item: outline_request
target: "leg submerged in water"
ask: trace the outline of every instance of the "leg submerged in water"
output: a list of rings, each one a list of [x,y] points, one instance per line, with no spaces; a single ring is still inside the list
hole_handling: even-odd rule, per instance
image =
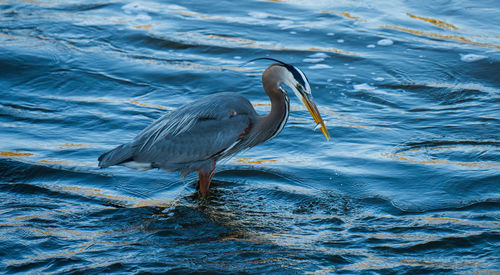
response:
[[[214,169],[210,170],[198,170],[199,182],[199,190],[203,197],[205,199],[208,192],[212,178],[214,173]]]

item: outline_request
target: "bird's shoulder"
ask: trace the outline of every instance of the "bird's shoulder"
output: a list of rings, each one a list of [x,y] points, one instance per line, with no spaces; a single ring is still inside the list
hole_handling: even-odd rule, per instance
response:
[[[229,111],[234,111],[240,114],[254,115],[255,111],[251,103],[247,98],[240,94],[232,92],[223,92],[206,96],[185,105],[172,112],[172,115],[185,114],[196,116],[204,116],[208,115],[214,118],[223,118],[234,113]]]

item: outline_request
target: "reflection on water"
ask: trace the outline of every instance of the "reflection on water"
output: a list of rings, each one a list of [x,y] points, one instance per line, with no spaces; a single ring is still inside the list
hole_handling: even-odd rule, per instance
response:
[[[142,272],[271,273],[498,273],[500,199],[499,82],[498,76],[500,39],[498,10],[490,2],[407,2],[304,1],[300,0],[177,3],[152,1],[123,2],[41,1],[5,1],[0,1],[0,190],[0,267],[3,272],[36,273],[138,273]],[[243,64],[248,60],[265,56],[281,59],[302,68],[307,75],[320,110],[333,136],[326,142],[303,106],[292,100],[290,120],[281,135],[219,165],[207,200],[201,200],[195,189],[195,174],[182,179],[176,174],[153,170],[144,173],[122,167],[97,169],[97,156],[117,145],[131,140],[139,131],[161,115],[202,96],[224,91],[236,91],[248,97],[259,114],[268,112],[270,104],[261,87],[261,74],[268,63]]]

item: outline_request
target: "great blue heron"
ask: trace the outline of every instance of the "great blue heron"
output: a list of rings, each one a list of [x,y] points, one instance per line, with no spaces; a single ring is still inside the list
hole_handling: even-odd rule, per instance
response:
[[[197,170],[199,178],[199,190],[204,198],[206,197],[217,161],[231,156],[245,149],[252,147],[276,136],[285,127],[289,114],[289,98],[286,90],[282,88],[281,84],[287,85],[304,104],[328,141],[330,136],[311,94],[310,86],[304,73],[295,67],[275,59],[267,58],[258,58],[248,62],[263,59],[267,59],[276,62],[268,67],[262,75],[263,88],[271,100],[271,108],[270,113],[264,116],[258,115],[249,100],[238,93],[226,92],[210,95],[187,104],[159,118],[143,130],[129,143],[123,144],[99,157],[99,167],[104,168],[114,165],[121,165],[144,169],[161,168],[168,171],[180,171],[182,177]]]

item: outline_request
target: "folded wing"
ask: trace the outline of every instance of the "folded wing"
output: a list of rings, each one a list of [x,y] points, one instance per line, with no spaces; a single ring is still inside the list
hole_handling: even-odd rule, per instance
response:
[[[130,143],[122,145],[100,157],[100,166],[105,167],[129,161],[144,163],[151,163],[157,167],[166,167],[171,166],[182,167],[182,165],[207,160],[216,156],[238,144],[251,127],[252,121],[257,115],[249,101],[241,95],[233,93],[221,93],[205,97],[199,100],[183,106],[160,118],[146,128]]]

